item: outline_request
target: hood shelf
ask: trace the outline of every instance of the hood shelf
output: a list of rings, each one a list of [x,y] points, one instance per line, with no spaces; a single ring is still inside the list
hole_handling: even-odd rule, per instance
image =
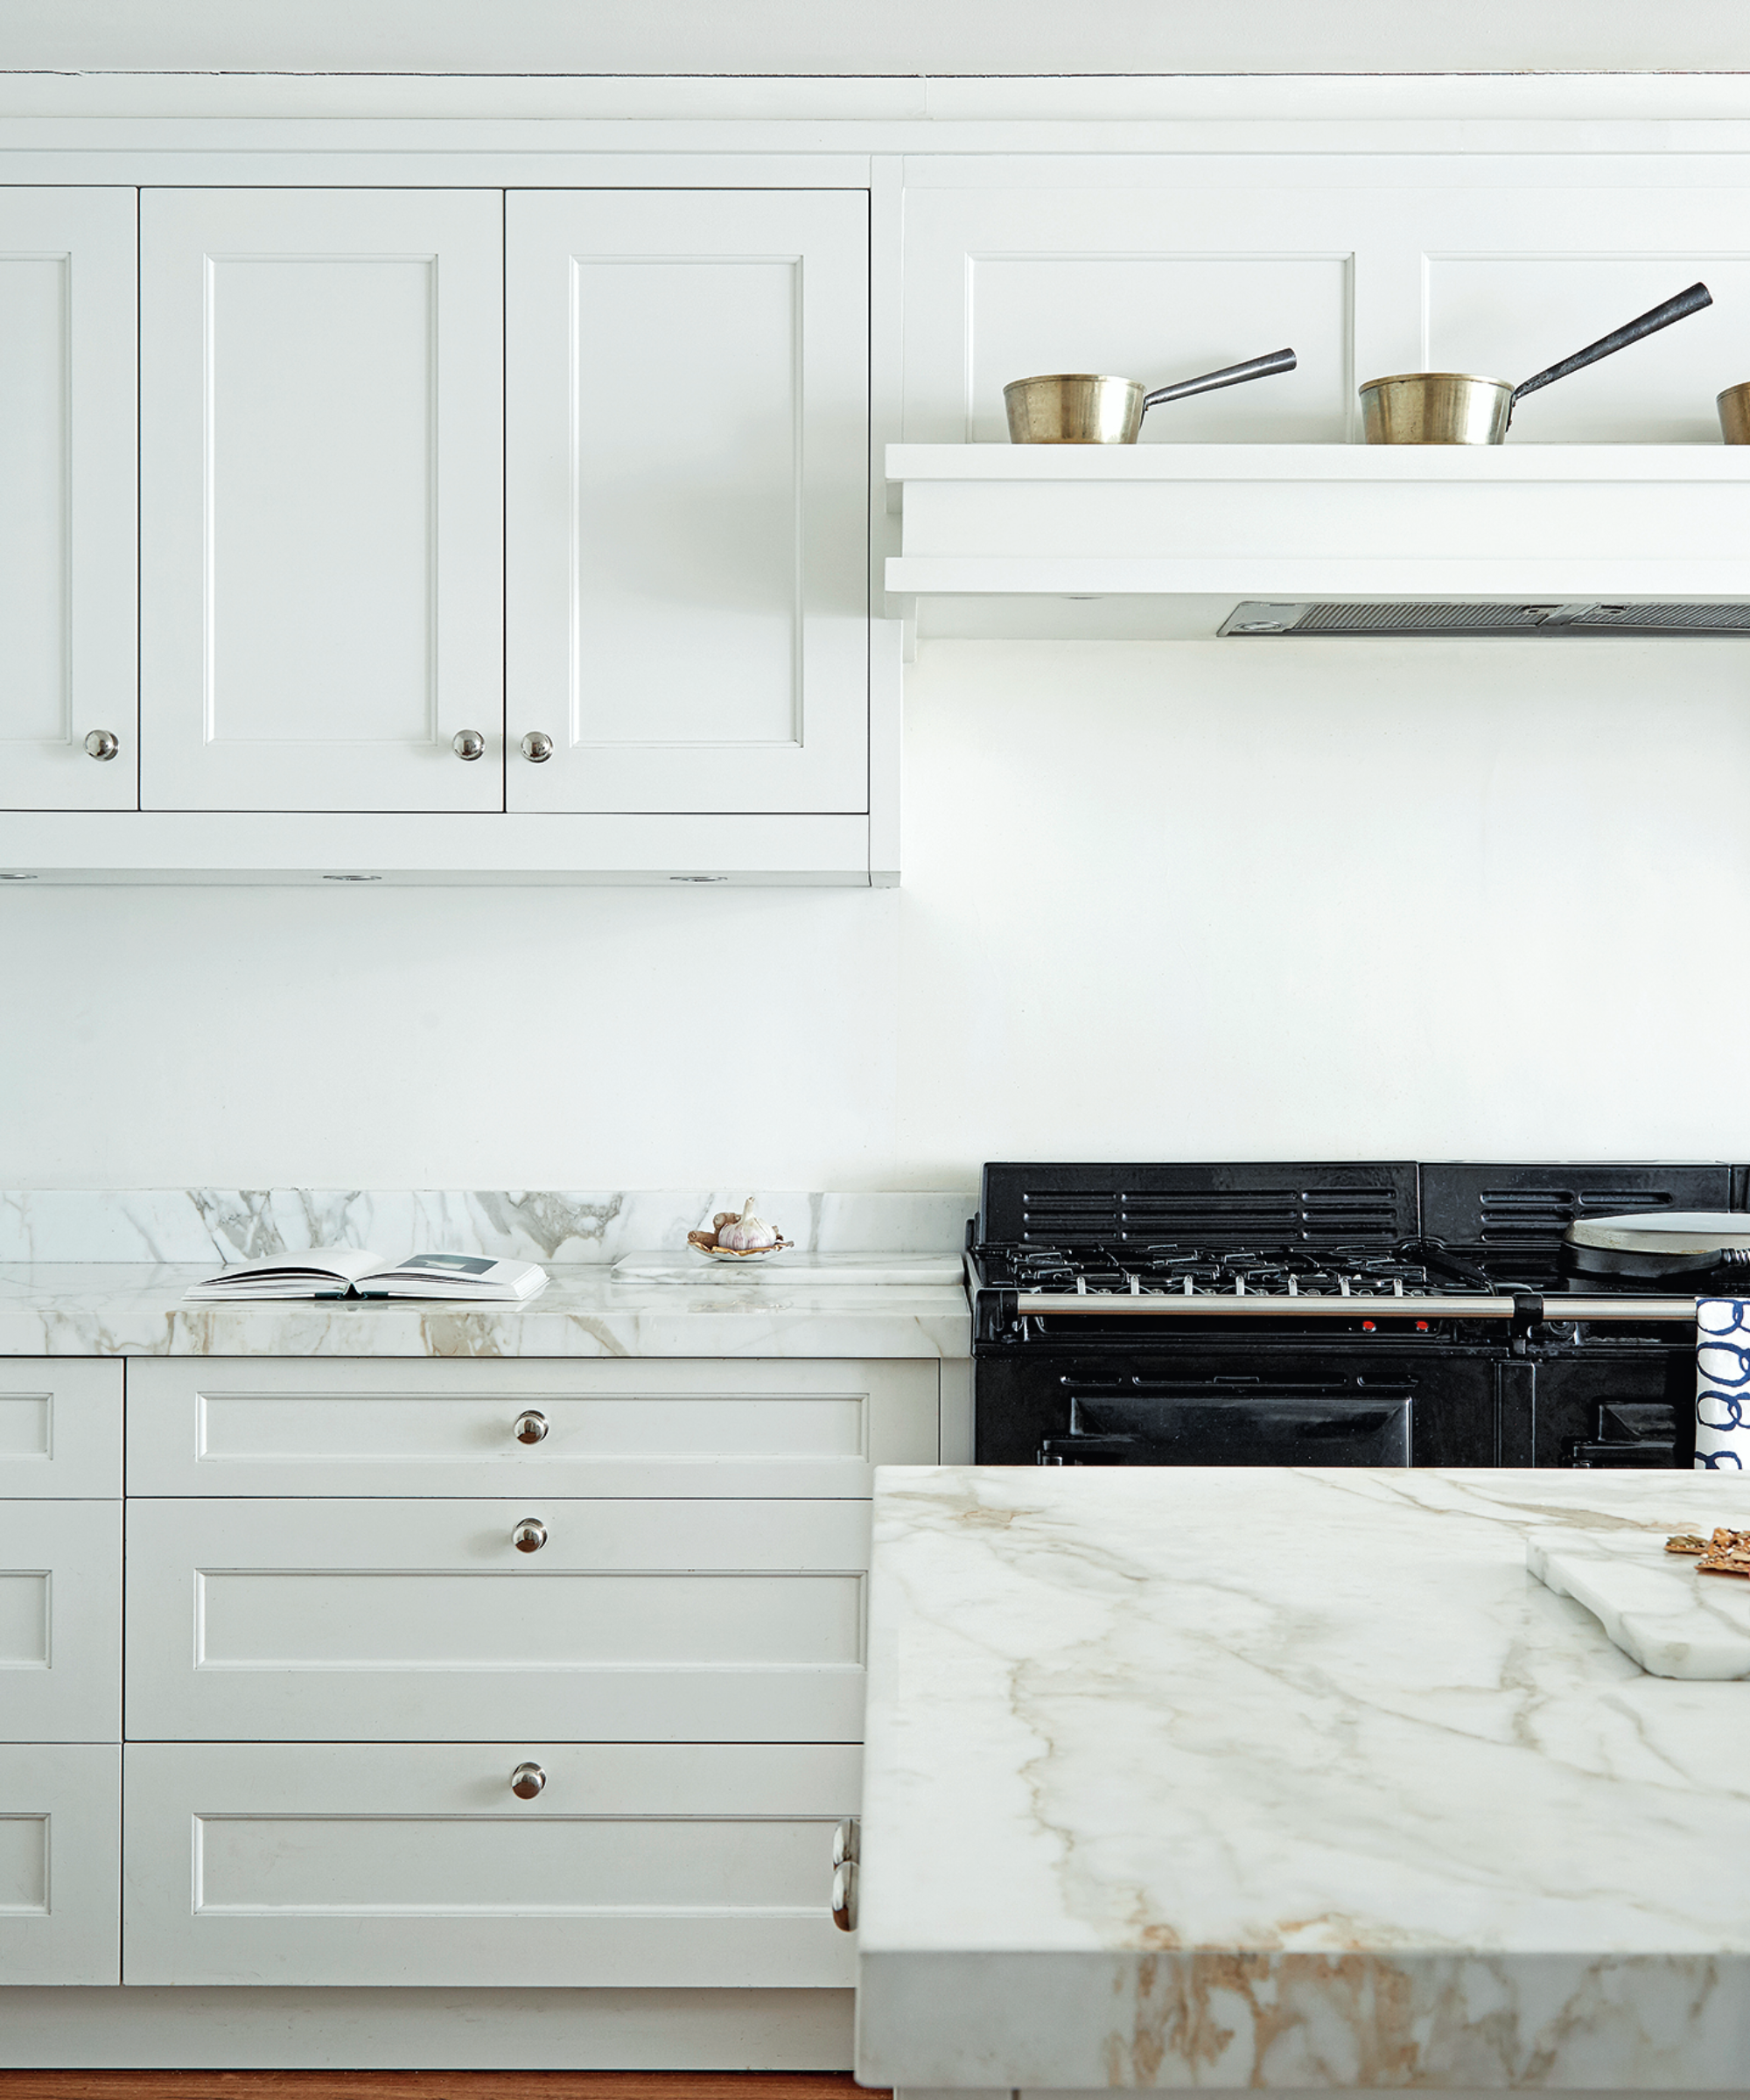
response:
[[[1242,601],[1532,605],[1750,603],[1750,449],[1712,445],[1508,445],[1499,447],[1384,448],[1343,444],[1067,446],[891,445],[886,455],[890,496],[902,512],[901,551],[886,564],[890,613],[917,618],[920,634],[1214,637]],[[1415,630],[1425,639],[1470,639],[1450,621]]]

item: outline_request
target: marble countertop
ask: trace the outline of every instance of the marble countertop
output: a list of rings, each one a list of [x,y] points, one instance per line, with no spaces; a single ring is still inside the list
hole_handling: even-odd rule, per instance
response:
[[[1750,2090],[1750,1684],[1656,1679],[1615,1648],[1592,1616],[1526,1573],[1527,1532],[1750,1526],[1750,1487],[1715,1474],[1393,1471],[891,1468],[878,1474],[860,1902],[859,2076],[872,2084],[1029,2091],[1180,2088],[1726,2090]]]
[[[184,1302],[186,1286],[214,1268],[206,1264],[46,1262],[0,1265],[0,1355],[123,1355],[127,1354],[548,1357],[673,1356],[962,1358],[970,1354],[970,1311],[961,1285],[853,1285],[811,1280],[684,1285],[618,1282],[604,1264],[549,1264],[552,1281],[527,1305],[471,1307],[410,1301],[290,1301],[217,1306]]]

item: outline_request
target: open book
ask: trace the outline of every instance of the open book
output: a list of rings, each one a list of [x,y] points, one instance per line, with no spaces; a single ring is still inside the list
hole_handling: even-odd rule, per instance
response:
[[[453,1253],[423,1253],[394,1264],[368,1250],[340,1248],[296,1252],[231,1265],[189,1287],[185,1298],[201,1301],[383,1296],[516,1303],[530,1298],[549,1282],[547,1271],[532,1263]]]

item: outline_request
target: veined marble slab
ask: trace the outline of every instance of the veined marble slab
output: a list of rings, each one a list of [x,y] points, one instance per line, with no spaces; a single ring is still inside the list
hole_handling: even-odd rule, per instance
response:
[[[886,1470],[878,1475],[860,1896],[859,2077],[909,2091],[1232,2089],[1746,2092],[1750,2090],[1750,1687],[1651,1677],[1604,1639],[1592,1616],[1527,1573],[1530,1534],[1664,1533],[1750,1522],[1750,1488],[1716,1474],[967,1468]]]
[[[184,1354],[219,1356],[332,1354],[347,1356],[676,1356],[962,1358],[970,1355],[970,1317],[963,1286],[830,1285],[812,1278],[725,1290],[618,1283],[602,1264],[553,1265],[547,1289],[524,1305],[475,1306],[395,1300],[187,1304],[182,1293],[213,1265],[76,1263],[0,1266],[0,1355]]]
[[[1649,1673],[1672,1678],[1711,1681],[1750,1678],[1750,1581],[1699,1574],[1695,1558],[1670,1555],[1657,1535],[1619,1532],[1576,1536],[1565,1533],[1532,1533],[1526,1544],[1527,1568],[1551,1590],[1575,1599],[1598,1619],[1602,1633]]]
[[[0,1192],[0,1263],[198,1263],[212,1265],[318,1247],[368,1247],[388,1256],[445,1250],[556,1264],[611,1264],[626,1252],[685,1249],[687,1231],[707,1226],[719,1210],[740,1210],[749,1190],[732,1191],[379,1191],[290,1189]],[[806,1252],[959,1252],[977,1196],[966,1191],[837,1193],[758,1191],[760,1213]]]

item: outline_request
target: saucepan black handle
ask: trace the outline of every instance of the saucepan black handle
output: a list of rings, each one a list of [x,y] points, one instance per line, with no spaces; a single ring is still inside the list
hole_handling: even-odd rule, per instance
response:
[[[1712,304],[1705,284],[1698,283],[1676,296],[1518,385],[1513,391],[1510,406],[1527,395],[1604,358]]]
[[[1285,348],[1200,376],[1166,386],[1147,394],[1143,403],[1144,410],[1164,402],[1274,374],[1290,372],[1296,369],[1298,360],[1292,348]]]

